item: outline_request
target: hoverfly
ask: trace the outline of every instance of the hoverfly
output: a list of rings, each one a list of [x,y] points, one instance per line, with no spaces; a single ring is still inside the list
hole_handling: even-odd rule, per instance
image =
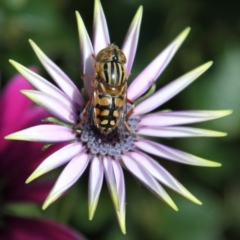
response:
[[[101,50],[97,55],[95,61],[95,77],[93,83],[93,93],[92,97],[87,104],[84,111],[87,114],[91,114],[93,124],[96,128],[101,134],[107,135],[111,133],[117,128],[122,129],[124,125],[129,133],[132,134],[131,130],[126,120],[132,114],[133,110],[133,105],[131,101],[127,99],[127,76],[125,68],[126,58],[124,54],[116,45],[110,44],[109,46]],[[132,105],[132,109],[127,113],[127,103],[130,103]],[[74,128],[77,129],[81,126],[85,119],[84,119]]]

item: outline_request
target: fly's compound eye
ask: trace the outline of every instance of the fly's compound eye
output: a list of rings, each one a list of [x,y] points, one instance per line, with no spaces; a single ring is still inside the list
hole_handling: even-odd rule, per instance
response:
[[[97,54],[96,61],[96,62],[103,63],[107,62],[112,61],[112,50],[108,47],[103,49]]]
[[[126,62],[126,57],[124,53],[123,54],[123,50],[122,52],[119,48],[117,52],[118,54],[118,62],[122,64],[125,64]]]

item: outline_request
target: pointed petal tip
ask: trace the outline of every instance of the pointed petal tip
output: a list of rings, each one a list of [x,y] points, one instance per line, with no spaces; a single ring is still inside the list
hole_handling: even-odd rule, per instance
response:
[[[126,234],[126,230],[125,217],[125,213],[122,213],[118,211],[116,211],[118,219],[119,226],[123,234]]]
[[[97,8],[101,7],[101,3],[100,0],[96,0],[94,1],[95,3],[95,7]]]
[[[10,134],[4,137],[5,140],[24,140],[22,141],[27,140],[25,138],[18,134],[18,132],[17,132]]]
[[[184,196],[185,197],[192,202],[198,205],[202,205],[202,202],[199,200],[193,195],[189,192],[186,192]]]
[[[46,210],[48,207],[53,201],[50,201],[49,196],[45,199],[45,200],[42,206],[42,210]],[[56,200],[56,199],[55,198],[55,200]]]
[[[81,19],[80,13],[77,11],[75,11],[75,15],[77,19],[77,20]]]
[[[42,210],[46,210],[46,209],[49,205],[45,202],[47,201],[45,201],[42,207]]]
[[[51,192],[50,192],[48,196],[44,202],[42,208],[44,210],[59,198],[62,194],[58,192],[57,192],[52,195]]]
[[[169,205],[173,210],[178,211],[179,211],[178,207],[176,205],[173,201],[167,203],[169,204]]]
[[[124,227],[125,228],[120,227],[123,234],[126,235],[126,228]]]
[[[206,66],[206,68],[208,68],[212,66],[213,62],[214,61],[209,61],[207,62],[201,66]]]
[[[25,184],[27,184],[31,182],[35,179],[37,178],[34,176],[34,172],[26,179]]]
[[[198,72],[202,72],[202,73],[206,71],[212,66],[213,62],[214,61],[209,61],[203,64],[191,71],[191,72],[195,71]]]
[[[31,182],[32,180],[30,177],[26,179],[25,184],[27,184]]]
[[[17,71],[21,65],[17,62],[15,60],[9,59],[10,64],[12,64],[15,69],[16,67]]]
[[[218,110],[220,111],[215,111],[218,113],[219,117],[224,117],[229,115],[233,113],[233,110]]]
[[[222,164],[217,162],[213,162],[215,165],[212,167],[221,167],[222,165]]]
[[[203,166],[205,167],[221,167],[222,165],[222,164],[217,162],[206,160],[205,159],[205,163],[208,163]]]
[[[190,27],[187,27],[177,36],[176,41],[177,39],[180,43],[180,45],[182,41],[183,42],[186,38],[188,35],[191,29]]]
[[[141,17],[140,18],[142,17],[143,7],[141,4],[138,9],[136,14],[137,18]]]
[[[91,207],[91,210],[89,206],[89,220],[92,221],[94,216],[95,210],[94,211]]]
[[[6,140],[11,140],[11,134],[6,136],[3,138]]]
[[[214,133],[213,137],[224,137],[228,135],[228,133],[223,132],[219,132],[215,131],[215,135]]]
[[[199,205],[202,205],[203,203],[197,199],[197,201],[193,202]]]
[[[41,50],[33,40],[30,39],[28,40],[31,46],[36,53],[43,54]]]
[[[170,197],[169,195],[168,198],[169,199],[163,199],[165,200],[161,199],[162,200],[166,203],[169,205],[167,206],[170,206],[173,210],[178,211],[179,211],[178,207],[177,206],[174,202]]]
[[[89,204],[89,219],[90,221],[93,220],[94,215],[96,210],[98,201],[96,201],[94,202]]]
[[[27,184],[31,182],[45,173],[46,173],[46,169],[44,172],[44,169],[39,169],[37,168],[27,179],[25,182]]]
[[[28,69],[19,63],[15,61],[10,59],[9,61],[12,65],[18,72],[24,76],[25,74],[24,75],[24,70],[27,70],[32,72],[32,71]]]
[[[143,11],[143,7],[144,6],[140,5],[134,17],[134,20],[132,21],[137,22],[140,20],[141,22]]]

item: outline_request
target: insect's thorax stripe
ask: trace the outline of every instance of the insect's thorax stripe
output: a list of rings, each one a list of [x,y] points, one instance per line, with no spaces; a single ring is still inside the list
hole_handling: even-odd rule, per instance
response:
[[[109,68],[108,63],[104,63],[106,64],[103,64],[103,75],[101,72],[101,78],[103,78],[104,82],[108,83],[109,81],[109,75],[110,77],[109,72]]]
[[[102,65],[102,71],[100,72],[100,76],[103,81],[108,85],[113,86],[121,86],[125,80],[126,78],[126,77],[123,65],[119,63],[113,62],[108,62],[103,64]]]

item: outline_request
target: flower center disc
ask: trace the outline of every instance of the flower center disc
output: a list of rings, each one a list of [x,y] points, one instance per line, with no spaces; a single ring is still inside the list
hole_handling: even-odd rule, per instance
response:
[[[138,120],[138,117],[131,117],[126,120],[132,133],[131,135],[122,122],[109,134],[106,135],[99,132],[99,130],[93,125],[92,118],[91,114],[87,114],[87,117],[81,128],[82,130],[80,137],[81,142],[85,143],[86,146],[93,155],[99,154],[102,155],[120,156],[122,153],[127,152],[135,147],[134,141],[136,138],[136,132]]]

